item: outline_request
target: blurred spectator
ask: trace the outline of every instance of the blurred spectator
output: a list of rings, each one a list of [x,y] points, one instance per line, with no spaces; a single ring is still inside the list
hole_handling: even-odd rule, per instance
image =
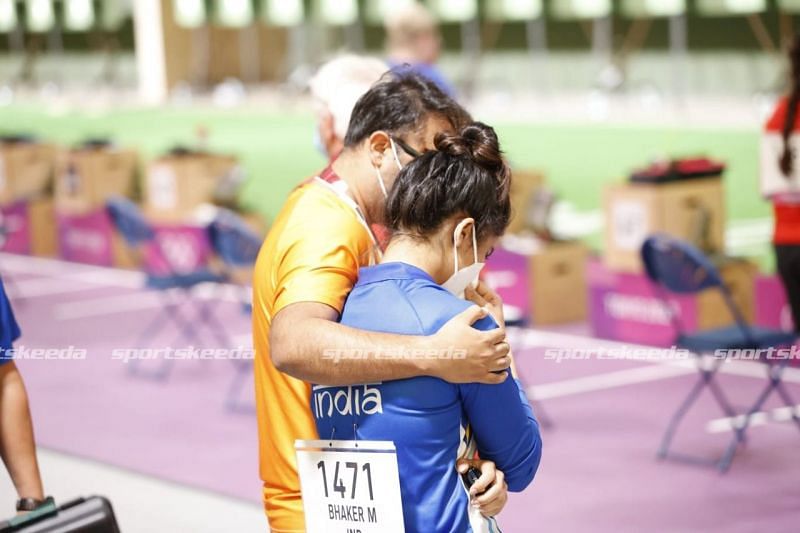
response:
[[[352,55],[345,55],[332,60],[322,66],[309,83],[312,96],[315,101],[317,116],[317,129],[315,133],[315,144],[318,150],[330,159],[334,159],[342,150],[351,113],[357,101],[387,70],[386,65],[379,59]]]
[[[16,507],[18,512],[31,511],[44,502],[43,489],[36,456],[35,445],[27,395],[22,378],[8,351],[12,349],[12,344],[21,334],[0,280],[0,454],[18,494],[19,499]]]
[[[455,93],[451,85],[436,66],[440,54],[442,41],[437,21],[428,9],[418,2],[414,2],[407,5],[390,10],[384,22],[387,38],[387,48],[388,62],[392,70],[399,72],[408,69],[426,78],[434,83],[444,92],[452,97]]]
[[[796,332],[800,332],[800,193],[795,192],[777,193],[772,198],[774,209],[775,229],[773,241],[776,255],[777,269],[787,293]],[[800,36],[793,43],[789,55],[791,65],[790,80],[791,91],[788,96],[781,99],[766,126],[767,131],[780,131],[783,139],[783,150],[779,163],[781,170],[788,180],[796,173],[797,157],[792,146],[796,141],[797,135],[800,130]]]

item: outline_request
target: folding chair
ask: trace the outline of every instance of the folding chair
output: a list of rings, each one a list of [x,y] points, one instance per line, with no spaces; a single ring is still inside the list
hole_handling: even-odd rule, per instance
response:
[[[254,265],[262,243],[262,239],[248,227],[240,217],[231,211],[221,208],[209,227],[209,237],[213,250],[229,270],[231,279],[236,279],[232,272],[244,268],[249,268]],[[253,412],[255,407],[241,402],[242,390],[247,382],[252,371],[252,361],[242,360],[232,360],[236,367],[236,373],[229,387],[225,400],[226,409],[233,412]],[[242,294],[242,311],[249,315],[252,311],[249,286],[241,285],[242,290],[247,292]]]
[[[179,329],[179,340],[187,340],[190,346],[205,346],[197,330],[208,330],[221,347],[230,347],[233,343],[212,311],[213,301],[193,298],[192,291],[197,285],[208,283],[219,284],[227,280],[225,276],[214,272],[204,267],[191,272],[177,272],[171,263],[152,227],[135,204],[126,198],[116,197],[109,200],[106,205],[108,213],[113,225],[129,247],[141,255],[149,251],[159,260],[159,272],[153,272],[145,266],[146,282],[145,287],[158,292],[164,298],[164,305],[141,334],[135,346],[140,347],[144,346],[171,321]],[[162,381],[168,377],[174,361],[170,358],[164,358],[157,371],[147,373],[139,370],[139,359],[133,359],[128,366],[130,374],[140,375]],[[186,320],[179,309],[187,302],[192,302],[196,311],[199,328],[193,325],[191,320]]]
[[[800,417],[795,410],[796,404],[782,383],[782,374],[790,358],[769,359],[759,358],[766,368],[767,385],[744,415],[741,423],[732,422],[734,434],[729,445],[718,460],[708,460],[669,451],[671,442],[679,424],[706,386],[726,416],[735,422],[740,419],[714,377],[726,358],[717,353],[709,365],[704,364],[703,354],[713,354],[718,350],[761,350],[791,346],[796,340],[795,334],[748,325],[717,269],[703,253],[688,243],[666,235],[656,235],[646,239],[641,252],[647,276],[659,289],[660,296],[678,334],[675,343],[677,347],[688,350],[695,355],[699,375],[696,383],[670,420],[658,452],[659,458],[673,458],[678,460],[715,466],[722,472],[726,472],[730,466],[738,445],[745,440],[745,433],[752,416],[760,410],[772,392],[776,392],[784,403],[791,408],[792,418],[800,430]],[[669,304],[665,290],[679,294],[691,294],[713,288],[721,292],[723,299],[735,322],[732,326],[691,333],[687,333],[682,323]]]

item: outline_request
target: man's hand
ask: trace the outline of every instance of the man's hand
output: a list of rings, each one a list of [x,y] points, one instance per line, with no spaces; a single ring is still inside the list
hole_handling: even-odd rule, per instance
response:
[[[460,459],[456,466],[458,472],[463,475],[471,465],[481,470],[481,476],[469,489],[471,504],[479,509],[484,516],[491,517],[500,513],[507,502],[508,494],[503,472],[497,469],[494,463],[490,461]]]
[[[477,306],[472,306],[450,320],[434,335],[430,338],[432,347],[443,353],[454,350],[466,350],[466,358],[438,358],[429,360],[431,364],[428,374],[452,383],[469,383],[476,382],[488,384],[498,384],[504,382],[507,377],[510,364],[510,347],[506,340],[505,330],[502,324],[496,329],[489,331],[481,331],[472,327],[475,322],[487,316],[487,310]]]
[[[465,291],[465,298],[479,306],[484,308],[490,313],[493,318],[500,326],[504,326],[505,322],[504,318],[502,301],[498,294],[483,280],[479,280],[477,287],[468,286]]]

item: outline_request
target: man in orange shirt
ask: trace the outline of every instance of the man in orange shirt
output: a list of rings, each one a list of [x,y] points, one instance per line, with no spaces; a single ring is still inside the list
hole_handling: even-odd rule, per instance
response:
[[[294,450],[295,439],[317,439],[315,424],[310,407],[310,382],[343,385],[431,375],[455,383],[474,382],[499,383],[505,380],[510,361],[504,330],[478,331],[470,325],[487,314],[476,305],[447,323],[437,334],[429,337],[412,337],[355,330],[337,323],[345,299],[357,279],[358,268],[374,263],[380,255],[379,241],[370,228],[382,221],[385,197],[401,167],[421,152],[432,148],[435,133],[456,130],[471,117],[432,83],[413,75],[382,79],[359,100],[354,109],[342,154],[317,176],[292,192],[264,242],[255,267],[253,325],[260,464],[265,508],[272,531],[304,531],[304,517]],[[468,356],[461,360],[399,358],[391,359],[332,359],[324,356],[327,349],[349,350],[359,353],[398,353],[416,349],[449,351],[455,348],[466,350]],[[495,481],[493,465],[489,464],[475,487],[480,491]],[[506,501],[501,480],[490,489],[495,500]]]

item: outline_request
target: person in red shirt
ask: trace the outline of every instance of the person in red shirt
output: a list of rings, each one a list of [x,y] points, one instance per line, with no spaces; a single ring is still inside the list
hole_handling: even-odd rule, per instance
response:
[[[773,241],[776,255],[777,269],[788,296],[796,332],[800,332],[800,193],[781,193],[771,196],[774,208],[775,227]],[[793,139],[800,129],[800,36],[793,42],[789,55],[791,66],[791,91],[788,96],[781,99],[766,126],[767,133],[780,133],[783,144],[778,166],[783,174],[789,180],[795,172],[797,163],[795,151],[792,147]]]

